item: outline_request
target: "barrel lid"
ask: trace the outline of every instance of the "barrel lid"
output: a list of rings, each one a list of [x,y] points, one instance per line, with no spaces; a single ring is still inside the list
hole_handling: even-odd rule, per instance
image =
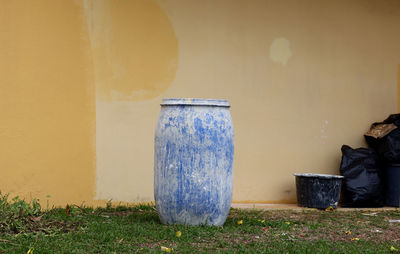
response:
[[[161,106],[180,105],[204,106],[213,106],[226,107],[230,107],[229,103],[227,100],[215,99],[210,99],[190,98],[166,98],[168,99],[163,99]]]
[[[294,176],[306,177],[315,178],[319,178],[330,179],[334,178],[338,179],[345,178],[342,176],[338,175],[322,174],[305,173],[295,173]]]

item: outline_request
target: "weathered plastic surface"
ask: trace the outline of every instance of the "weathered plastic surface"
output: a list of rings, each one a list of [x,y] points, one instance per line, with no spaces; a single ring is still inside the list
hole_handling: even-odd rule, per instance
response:
[[[304,207],[317,208],[324,209],[330,207],[336,208],[338,204],[343,176],[322,174],[315,174],[305,173],[303,174],[294,174],[296,177],[296,184],[297,200],[298,206]]]
[[[155,141],[154,186],[156,206],[161,222],[166,224],[211,225],[223,225],[229,212],[232,199],[233,173],[234,135],[228,100],[178,99],[163,99],[161,110],[156,128]]]
[[[400,207],[400,164],[391,164],[386,167],[386,204],[387,206]]]

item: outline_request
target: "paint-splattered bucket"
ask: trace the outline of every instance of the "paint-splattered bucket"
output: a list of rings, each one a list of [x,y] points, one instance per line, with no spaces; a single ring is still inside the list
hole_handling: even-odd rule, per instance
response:
[[[198,99],[164,99],[161,105],[161,110],[156,128],[155,139],[154,184],[156,206],[161,222],[166,224],[213,225],[222,225],[225,221],[231,205],[233,180],[233,163],[234,141],[233,128],[228,101],[224,100]]]
[[[303,174],[294,174],[296,178],[296,184],[297,200],[298,206],[304,207],[317,208],[324,209],[330,207],[335,208],[337,207],[340,196],[341,187],[343,176],[335,175],[301,173]]]

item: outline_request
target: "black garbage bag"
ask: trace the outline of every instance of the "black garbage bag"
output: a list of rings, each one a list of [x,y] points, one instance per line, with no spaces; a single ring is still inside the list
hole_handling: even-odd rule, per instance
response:
[[[400,126],[400,114],[390,114],[388,118],[383,121],[383,123],[387,124],[391,124],[392,123],[396,125],[396,126]]]
[[[354,149],[344,144],[341,149],[342,153],[342,159],[340,167],[340,172],[344,177],[342,188],[342,207],[382,207],[384,204],[384,197],[383,192],[384,188],[382,180],[383,178],[382,174],[383,172],[377,153],[371,149],[363,148]]]
[[[382,122],[373,123],[370,129],[364,136],[369,146],[376,151],[377,151],[381,159],[387,164],[400,163],[400,114],[392,114],[386,119]]]

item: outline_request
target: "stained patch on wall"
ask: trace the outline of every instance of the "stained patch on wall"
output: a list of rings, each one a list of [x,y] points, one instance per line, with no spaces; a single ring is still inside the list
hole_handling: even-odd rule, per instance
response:
[[[46,204],[46,196],[50,195],[50,204],[61,205],[91,201],[94,195],[95,173],[95,94],[91,64],[90,47],[86,22],[82,14],[84,6],[77,1],[63,0],[58,1],[46,0],[22,0],[18,1],[0,1],[0,114],[1,118],[0,133],[0,184],[2,192],[9,192],[13,195],[20,195],[27,199],[38,198]]]
[[[285,67],[292,55],[292,52],[290,46],[290,41],[284,38],[277,38],[275,39],[274,39],[270,47],[270,52],[269,50],[270,55],[270,59],[274,62],[282,64]]]
[[[177,67],[178,43],[172,26],[167,16],[159,6],[152,1],[95,0],[84,0],[85,12],[88,22],[93,53],[97,94],[97,99],[104,101],[133,101],[150,99],[159,95],[169,87],[174,79]]]
[[[386,17],[393,15],[399,15],[400,11],[400,2],[397,0],[389,0],[381,1],[369,0],[366,0],[362,1],[358,1],[353,3],[356,4],[363,8],[364,8],[370,13],[376,15],[382,15]]]

